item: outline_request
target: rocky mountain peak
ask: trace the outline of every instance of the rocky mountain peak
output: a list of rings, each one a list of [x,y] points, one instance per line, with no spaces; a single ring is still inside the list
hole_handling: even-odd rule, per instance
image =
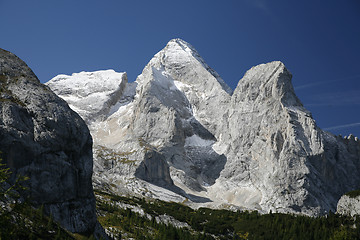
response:
[[[274,61],[266,64],[261,64],[254,67],[247,71],[243,78],[239,82],[234,92],[233,97],[233,102],[261,102],[266,103],[270,101],[277,101],[288,107],[293,106],[302,106],[301,102],[296,95],[291,82],[292,74],[287,69],[283,63],[279,61]]]
[[[281,62],[276,61],[256,66],[247,71],[233,93],[216,72],[209,67],[191,45],[180,39],[173,39],[151,59],[130,89],[136,85],[136,92],[131,90],[127,101],[116,103],[108,118],[91,127],[95,142],[95,181],[97,185],[106,186],[113,191],[131,193],[174,201],[182,201],[187,198],[190,204],[215,207],[230,206],[237,208],[256,209],[262,211],[295,212],[310,215],[322,214],[330,210],[334,211],[337,201],[343,193],[357,187],[360,183],[359,144],[354,140],[340,139],[318,128],[309,111],[304,108],[294,91],[291,81],[291,74]],[[108,181],[117,182],[117,186],[108,186]]]
[[[168,42],[166,46],[153,57],[145,68],[143,74],[149,70],[153,67],[158,70],[164,72],[174,80],[188,84],[193,85],[197,85],[201,84],[204,85],[208,84],[212,85],[214,80],[216,81],[216,84],[220,84],[221,88],[226,92],[231,95],[232,94],[232,90],[212,68],[208,66],[200,55],[193,46],[183,40],[179,39],[173,39]],[[198,82],[199,79],[207,80],[204,82]],[[195,68],[197,70],[194,72]],[[189,73],[185,75],[185,73]]]

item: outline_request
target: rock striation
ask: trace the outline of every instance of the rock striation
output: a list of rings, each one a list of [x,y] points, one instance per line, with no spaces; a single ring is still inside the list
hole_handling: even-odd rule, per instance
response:
[[[167,200],[188,202],[190,205],[222,208],[226,207],[258,210],[262,212],[286,212],[318,215],[335,210],[338,199],[346,192],[358,188],[360,181],[360,145],[357,138],[351,137],[344,139],[333,135],[318,128],[310,112],[305,109],[295,93],[291,83],[291,74],[281,62],[276,61],[256,66],[247,71],[233,92],[216,72],[210,68],[191,45],[180,39],[173,39],[151,59],[134,83],[127,83],[118,102],[112,106],[104,118],[94,111],[91,119],[87,120],[94,140],[94,186],[104,188],[119,193],[135,194]],[[72,78],[62,76],[62,80],[51,79],[47,84],[61,97],[74,99],[77,91],[65,87],[65,78]],[[69,102],[81,114],[86,107],[79,98],[76,102]],[[100,78],[89,78],[89,86],[101,82]],[[114,85],[120,86],[123,81],[120,76]],[[64,88],[71,90],[64,95]]]
[[[221,131],[222,135],[218,137],[219,141],[215,149],[227,156],[227,162],[216,184],[221,188],[226,187],[224,200],[240,205],[244,202],[251,206],[267,212],[270,210],[280,212],[298,212],[309,215],[319,215],[335,209],[337,201],[344,192],[357,188],[359,181],[359,144],[354,138],[345,140],[334,136],[318,128],[310,113],[303,106],[296,96],[291,83],[291,75],[282,62],[272,62],[254,67],[247,72],[236,88],[231,98],[231,102],[227,112],[228,116],[228,125]]]
[[[21,60],[10,52],[0,49],[0,149],[2,157],[13,173],[13,178],[18,174],[29,176],[28,185],[29,189],[28,194],[35,207],[43,205],[46,213],[50,215],[64,227],[71,232],[94,232],[95,228],[99,229],[95,212],[95,198],[94,198],[91,178],[93,169],[92,152],[92,138],[86,125],[79,115],[70,109],[67,103],[56,95],[46,86],[41,84],[30,68]]]

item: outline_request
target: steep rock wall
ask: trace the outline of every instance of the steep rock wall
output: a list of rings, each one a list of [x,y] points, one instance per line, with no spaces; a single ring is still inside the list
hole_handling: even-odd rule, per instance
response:
[[[24,62],[10,52],[0,49],[0,150],[5,163],[10,167],[14,177],[19,174],[31,177],[28,183],[30,199],[35,206],[44,205],[45,211],[49,214],[65,228],[73,232],[81,232],[94,231],[97,222],[95,212],[95,199],[93,193],[91,178],[93,165],[92,156],[92,139],[85,123],[78,115],[68,107],[67,103],[56,95],[47,87],[40,83],[36,76]]]

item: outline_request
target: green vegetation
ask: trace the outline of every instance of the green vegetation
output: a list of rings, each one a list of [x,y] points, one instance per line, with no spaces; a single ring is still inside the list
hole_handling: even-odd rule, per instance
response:
[[[55,222],[53,221],[51,217],[47,217],[43,212],[43,208],[35,209],[27,203],[21,204],[15,204],[11,211],[2,212],[0,216],[0,239],[6,240],[7,239],[11,240],[16,239],[74,239],[74,237]]]
[[[127,156],[131,154],[135,152],[134,151],[130,152],[115,152],[110,149],[109,149],[102,146],[98,148],[101,150],[98,152],[98,156],[104,160],[107,167],[113,162],[118,162],[122,164],[133,164],[137,161],[133,160],[130,160]]]
[[[102,226],[113,234],[114,239],[127,239],[131,238],[143,240],[150,239],[216,239],[220,240],[231,239],[300,239],[328,239],[332,240],[343,239],[360,239],[360,217],[354,217],[341,216],[330,212],[327,216],[314,218],[289,214],[271,213],[262,215],[255,211],[234,212],[226,210],[217,210],[202,208],[195,210],[183,204],[154,200],[150,201],[140,198],[119,196],[96,190],[98,220]],[[11,174],[10,170],[3,165],[0,158],[0,239],[76,239],[81,240],[94,239],[93,234],[73,234],[65,230],[44,213],[44,206],[36,209],[31,206],[28,201],[21,201],[17,192],[27,190],[20,184],[27,179],[20,176],[14,184],[10,184],[8,180]],[[359,195],[355,190],[352,195]]]
[[[153,146],[146,141],[141,137],[138,138],[139,146],[141,147],[146,151],[144,152],[152,151],[156,151],[157,153],[157,148],[154,146]]]
[[[18,191],[24,191],[27,189],[21,184],[29,178],[23,177],[18,177],[14,184],[8,181],[11,174],[10,169],[5,167],[5,164],[2,164],[0,158],[0,206],[1,204],[0,213],[0,240],[33,239],[74,239],[71,234],[60,227],[57,223],[53,221],[51,217],[47,217],[44,213],[43,206],[36,210],[30,205],[28,201],[21,200]]]
[[[8,78],[4,75],[1,75],[0,73],[0,84],[1,82],[4,83],[7,79]]]
[[[96,191],[98,209],[101,213],[99,217],[100,223],[106,228],[112,227],[116,236],[120,235],[130,237],[137,239],[287,239],[315,239],[360,239],[360,221],[355,218],[343,216],[331,213],[327,216],[319,217],[315,218],[288,214],[272,213],[262,215],[256,212],[234,212],[226,210],[215,210],[204,208],[195,210],[181,204],[165,202],[157,200],[149,202],[143,199],[122,197],[98,191]],[[165,215],[170,216],[179,221],[188,224],[191,228],[177,228],[171,225],[167,226],[162,223],[158,223],[154,220],[156,216]],[[117,203],[140,207],[147,215],[141,215],[130,210],[130,207],[122,207]]]
[[[212,238],[206,238],[205,234],[197,233],[192,234],[188,229],[179,229],[172,226],[171,225],[167,226],[164,224],[156,221],[156,216],[160,215],[156,213],[150,214],[150,217],[131,211],[130,208],[122,208],[117,206],[116,203],[121,203],[133,206],[141,207],[150,205],[145,200],[137,198],[129,198],[108,194],[96,190],[97,198],[97,208],[101,215],[97,218],[104,228],[112,228],[115,236],[122,236],[127,238],[144,239],[214,239]],[[99,198],[100,195],[103,198]],[[152,212],[150,211],[146,213]]]
[[[116,205],[116,202],[125,203],[131,205],[136,206],[140,203],[147,204],[143,199],[122,197],[114,195],[110,195],[96,190],[97,198],[97,209],[99,213],[98,220],[103,227],[109,229],[113,234],[115,239],[121,239],[121,237],[126,239],[130,238],[141,239],[182,239],[214,239],[214,238],[205,234],[192,231],[185,228],[179,228],[156,221],[156,215],[147,215],[147,216],[131,211],[130,208],[122,208]]]
[[[353,190],[355,191],[351,191],[345,194],[346,195],[350,197],[350,198],[354,198],[358,196],[360,196],[360,190]]]

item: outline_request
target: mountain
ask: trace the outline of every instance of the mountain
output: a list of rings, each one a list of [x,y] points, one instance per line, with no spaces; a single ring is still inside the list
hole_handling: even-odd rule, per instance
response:
[[[63,227],[72,232],[88,232],[101,231],[95,213],[95,202],[91,178],[93,169],[92,150],[92,138],[86,125],[79,115],[70,109],[67,103],[56,95],[47,87],[40,82],[30,68],[21,60],[10,52],[0,49],[0,147],[1,157],[10,169],[12,173],[11,180],[15,181],[17,174],[30,177],[26,184],[28,191],[22,193],[23,197],[29,196],[34,207],[42,207],[47,215],[51,215],[54,220],[60,223]]]
[[[52,90],[67,101],[72,109],[76,111],[86,120],[94,140],[94,170],[93,183],[96,188],[105,189],[115,193],[142,196],[170,201],[183,202],[195,207],[204,206],[217,208],[254,209],[263,212],[286,212],[319,215],[335,210],[338,199],[346,192],[360,187],[360,145],[358,139],[352,136],[345,139],[333,135],[318,128],[310,112],[305,109],[295,93],[291,83],[291,74],[281,62],[276,61],[256,66],[247,71],[233,92],[217,73],[210,68],[191,45],[180,39],[173,39],[151,59],[134,83],[128,83],[124,73],[116,73],[111,70],[58,76],[46,83]],[[95,107],[91,109],[92,101],[80,92],[97,93],[105,78],[112,82],[112,90],[103,91]],[[72,84],[82,81],[81,88],[71,88]]]

